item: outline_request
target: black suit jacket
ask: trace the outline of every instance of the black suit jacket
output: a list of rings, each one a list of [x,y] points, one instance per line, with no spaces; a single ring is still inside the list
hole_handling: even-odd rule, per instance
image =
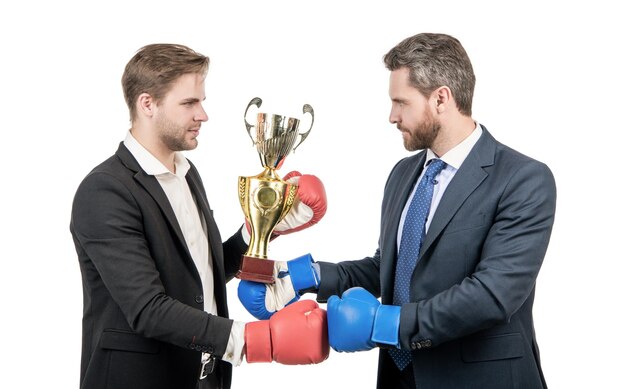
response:
[[[499,143],[483,127],[483,134],[449,184],[435,213],[421,248],[419,260],[412,276],[409,303],[402,306],[400,328],[401,348],[412,351],[416,387],[421,389],[472,388],[545,388],[533,326],[532,309],[536,278],[546,252],[554,219],[556,196],[555,182],[548,167]],[[425,161],[425,151],[399,161],[391,172],[386,185],[382,205],[379,247],[374,256],[360,260],[335,263],[321,263],[321,285],[318,296],[320,302],[353,286],[363,286],[381,298],[383,304],[392,304],[397,250],[398,227],[401,214]],[[384,388],[386,383],[379,381],[379,387]]]
[[[82,275],[84,300],[81,375],[80,380],[81,388],[93,389],[102,388],[128,389],[151,388],[195,388],[198,380],[201,352],[210,352],[219,359],[225,351],[232,323],[228,318],[226,282],[233,277],[239,266],[241,255],[247,248],[239,232],[223,244],[210,208],[202,182],[196,169],[192,164],[186,178],[199,209],[206,221],[208,237],[213,260],[214,292],[218,308],[218,316],[208,314],[203,309],[204,298],[201,281],[170,203],[156,178],[145,173],[125,146],[121,143],[116,154],[95,168],[80,184],[74,199],[70,229],[75,243]],[[215,374],[225,387],[230,387],[231,367],[229,363],[218,361]]]

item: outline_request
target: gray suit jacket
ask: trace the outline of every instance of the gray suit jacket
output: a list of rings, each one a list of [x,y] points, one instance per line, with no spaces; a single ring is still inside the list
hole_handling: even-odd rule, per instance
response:
[[[548,167],[499,143],[483,128],[484,132],[448,186],[435,213],[421,248],[419,261],[414,271],[410,290],[411,302],[402,306],[400,328],[401,348],[412,351],[416,388],[471,388],[543,388],[545,384],[539,361],[532,316],[535,282],[547,249],[553,223],[556,203],[556,189],[554,179]],[[402,210],[423,167],[425,151],[399,161],[392,171],[386,184],[382,206],[379,247],[374,256],[355,261],[335,263],[320,263],[322,280],[317,299],[325,302],[330,295],[339,295],[349,287],[362,286],[381,298],[383,304],[392,304],[397,247],[398,226]]]
[[[73,203],[71,228],[82,274],[84,303],[80,388],[97,389],[182,388],[195,389],[198,380],[201,352],[209,352],[220,358],[225,351],[232,323],[229,319],[225,284],[238,271],[241,255],[247,248],[239,232],[223,244],[209,205],[203,185],[196,168],[192,165],[186,177],[199,209],[206,222],[213,260],[214,290],[219,316],[210,315],[203,310],[204,299],[201,281],[170,203],[156,178],[145,173],[124,145],[120,144],[117,153],[94,169],[80,184]],[[218,361],[215,374],[225,387],[230,387],[231,367],[229,363]]]

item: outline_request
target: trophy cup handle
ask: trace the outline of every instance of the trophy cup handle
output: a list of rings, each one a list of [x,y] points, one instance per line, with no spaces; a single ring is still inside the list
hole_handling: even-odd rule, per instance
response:
[[[257,106],[259,109],[262,103],[262,99],[258,97],[254,97],[249,103],[244,113],[244,121],[246,126],[247,132],[253,143],[253,147],[256,143],[255,142],[255,138],[251,135],[250,131],[253,126],[254,128],[254,125],[248,123],[246,118],[249,108],[253,105]]]
[[[309,129],[306,132],[298,134],[301,136],[300,140],[297,145],[293,148],[294,152],[300,144],[306,139],[310,132],[313,126],[314,120],[314,111],[311,105],[307,104],[304,104],[303,108],[303,112],[304,114],[308,113],[311,115],[312,119]]]

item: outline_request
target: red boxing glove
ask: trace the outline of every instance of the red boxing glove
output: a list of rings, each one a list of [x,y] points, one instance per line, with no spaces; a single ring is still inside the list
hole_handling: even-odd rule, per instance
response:
[[[329,355],[329,350],[326,310],[320,309],[314,300],[301,300],[290,305],[277,312],[268,320],[246,323],[245,330],[245,337],[246,359],[248,363],[261,362],[269,362],[273,360],[279,363],[289,365],[314,364],[324,361]]]
[[[292,184],[298,185],[297,197],[291,209],[282,221],[276,227],[273,232],[273,235],[283,235],[299,231],[307,228],[319,222],[325,214],[327,209],[327,201],[325,189],[323,184],[319,178],[313,175],[303,175],[299,172],[293,170],[282,179]]]

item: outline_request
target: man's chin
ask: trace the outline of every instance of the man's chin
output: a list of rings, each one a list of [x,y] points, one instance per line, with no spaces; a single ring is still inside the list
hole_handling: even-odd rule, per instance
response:
[[[402,133],[403,137],[403,142],[404,148],[408,151],[415,151],[419,149],[415,147],[415,143],[414,140],[408,132],[404,132]]]
[[[198,145],[198,142],[195,138],[188,141],[184,142],[184,144],[180,145],[179,149],[181,149],[177,151],[190,151],[196,149]]]
[[[420,142],[416,142],[414,139],[410,138],[406,139],[407,138],[403,139],[403,143],[406,150],[410,152],[421,150],[428,148],[429,146],[426,145]]]
[[[195,138],[193,139],[187,143],[187,147],[188,146],[187,150],[193,150],[197,148],[198,144],[197,138],[196,140]]]

